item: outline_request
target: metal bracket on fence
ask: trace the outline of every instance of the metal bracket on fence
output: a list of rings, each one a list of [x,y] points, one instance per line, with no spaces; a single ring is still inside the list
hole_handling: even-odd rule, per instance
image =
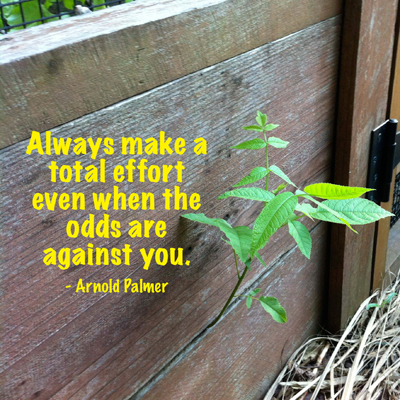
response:
[[[390,191],[393,174],[394,169],[400,161],[400,132],[396,133],[398,121],[394,119],[390,119],[372,131],[372,137],[369,164],[368,182],[367,187],[375,190],[368,193],[367,198],[378,203],[381,202],[388,202],[390,198]]]

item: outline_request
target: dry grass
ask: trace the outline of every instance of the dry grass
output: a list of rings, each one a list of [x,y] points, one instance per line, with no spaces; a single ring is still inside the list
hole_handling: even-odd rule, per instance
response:
[[[391,293],[400,293],[400,274],[392,285],[386,289],[375,293],[363,302],[357,312],[351,320],[341,336],[319,337],[309,340],[293,354],[264,399],[267,400],[400,400],[400,296],[391,295]],[[367,309],[369,303],[376,303],[383,306]],[[393,298],[384,306],[385,300]]]

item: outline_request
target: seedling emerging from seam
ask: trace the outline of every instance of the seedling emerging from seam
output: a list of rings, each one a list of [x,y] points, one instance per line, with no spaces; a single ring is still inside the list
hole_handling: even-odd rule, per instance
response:
[[[289,142],[268,135],[269,131],[276,129],[279,125],[267,124],[267,116],[259,111],[256,118],[257,125],[246,126],[243,130],[259,132],[262,137],[254,138],[232,147],[233,149],[260,150],[265,151],[266,161],[265,167],[256,167],[233,187],[240,187],[224,193],[217,199],[224,199],[230,197],[237,197],[266,203],[254,222],[253,229],[246,226],[233,227],[223,219],[207,217],[203,214],[187,214],[181,215],[190,220],[217,227],[225,234],[226,238],[221,238],[232,247],[235,261],[238,281],[226,303],[217,317],[208,327],[215,325],[225,312],[234,297],[246,297],[246,304],[249,309],[254,300],[258,301],[277,323],[283,323],[287,321],[286,311],[275,297],[257,296],[261,289],[256,289],[243,296],[237,296],[236,294],[247,273],[251,268],[252,261],[257,258],[265,268],[266,266],[259,253],[269,241],[270,237],[283,227],[287,226],[289,233],[294,239],[300,250],[306,257],[310,258],[312,243],[309,231],[299,220],[304,217],[346,225],[355,232],[351,225],[363,225],[393,215],[371,201],[359,197],[372,189],[336,185],[328,183],[318,183],[310,185],[300,190],[280,168],[274,165],[269,165],[268,150],[270,146],[277,148],[286,148]],[[269,176],[272,172],[285,182],[273,190],[269,189]],[[242,187],[246,185],[250,185],[265,178],[265,189],[257,187]],[[296,188],[295,193],[284,191],[288,186]],[[239,260],[243,263],[243,267],[239,267]],[[300,203],[301,198],[309,201]],[[325,200],[321,202],[313,197]]]

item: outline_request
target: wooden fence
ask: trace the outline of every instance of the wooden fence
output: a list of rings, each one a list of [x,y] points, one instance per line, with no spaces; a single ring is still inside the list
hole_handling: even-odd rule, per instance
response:
[[[272,122],[280,124],[279,136],[291,143],[287,150],[276,149],[271,155],[273,163],[278,163],[300,187],[316,181],[331,181],[341,31],[341,1],[323,0],[272,1],[220,0],[148,0],[7,35],[0,40],[0,154],[2,165],[2,289],[3,337],[1,377],[4,399],[239,399],[260,399],[290,353],[308,336],[319,331],[327,312],[329,238],[326,223],[308,223],[314,244],[311,261],[304,258],[287,232],[280,232],[261,254],[269,267],[255,266],[249,275],[241,292],[255,286],[278,298],[288,311],[289,322],[285,325],[275,324],[260,307],[249,310],[239,300],[210,332],[204,330],[223,305],[234,284],[236,275],[233,259],[227,246],[221,243],[218,232],[181,220],[179,210],[109,211],[110,217],[124,221],[150,219],[167,221],[168,235],[161,239],[130,240],[126,230],[120,238],[89,240],[97,247],[120,247],[129,242],[133,248],[182,247],[190,267],[152,265],[147,271],[138,257],[128,266],[77,266],[64,270],[43,264],[43,250],[50,245],[55,248],[82,246],[82,239],[69,239],[65,234],[66,220],[84,221],[89,213],[103,215],[89,203],[85,211],[32,209],[33,193],[111,191],[114,184],[50,183],[47,157],[25,152],[31,132],[51,130],[52,136],[68,138],[111,137],[117,142],[123,136],[152,137],[163,131],[172,138],[184,137],[187,143],[200,136],[208,140],[208,155],[200,157],[186,152],[184,159],[187,170],[182,187],[186,193],[200,193],[202,200],[201,212],[228,220],[231,224],[244,225],[261,210],[244,199],[214,200],[265,158],[228,149],[247,137],[241,127],[251,123],[258,109],[266,113]],[[73,289],[78,280],[99,282],[130,277],[133,281],[170,282],[164,294],[76,293]],[[123,182],[117,185],[121,191],[153,190],[157,194],[174,184],[135,185]],[[53,156],[59,164],[89,163],[87,156]],[[181,159],[174,155],[152,157],[153,164],[172,164]],[[109,166],[126,163],[130,155],[105,156]]]

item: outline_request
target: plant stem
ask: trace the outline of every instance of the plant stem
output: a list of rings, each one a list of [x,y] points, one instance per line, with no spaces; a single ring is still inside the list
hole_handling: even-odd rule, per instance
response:
[[[301,218],[306,217],[306,214],[302,214],[304,215],[300,215],[296,217],[293,221],[296,221]],[[288,225],[289,222],[287,222],[283,225],[282,226],[282,227]]]
[[[225,312],[236,293],[240,286],[247,272],[248,268],[246,266],[242,274],[239,278],[237,283],[232,292],[228,300],[224,306],[220,313],[213,322],[208,325],[207,328],[208,329],[215,325],[218,322]]]
[[[265,148],[266,150],[266,168],[268,171],[269,167],[268,150],[268,145],[267,143]],[[266,177],[266,189],[268,192],[269,185],[269,171]],[[267,142],[267,138],[265,132],[264,134],[265,142]]]
[[[235,249],[234,251],[233,249],[235,260],[236,269],[237,273],[238,279],[240,278],[240,274],[239,271],[237,257]]]

